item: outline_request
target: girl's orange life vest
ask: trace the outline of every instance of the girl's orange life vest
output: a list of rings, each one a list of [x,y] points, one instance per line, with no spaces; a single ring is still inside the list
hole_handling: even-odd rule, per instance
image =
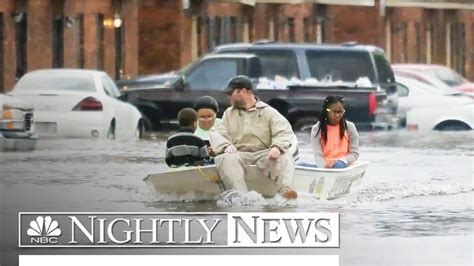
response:
[[[327,165],[331,162],[334,162],[339,159],[348,155],[349,153],[349,139],[347,129],[342,139],[340,137],[340,125],[338,124],[334,126],[327,125],[327,142],[325,143],[321,137],[321,144],[323,152],[323,155]]]

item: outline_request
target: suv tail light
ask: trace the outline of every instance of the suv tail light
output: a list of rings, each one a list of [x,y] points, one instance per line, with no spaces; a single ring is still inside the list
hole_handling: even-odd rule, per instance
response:
[[[376,111],[377,107],[376,95],[375,92],[373,92],[369,94],[369,113],[370,115],[374,115]]]
[[[75,111],[102,111],[103,109],[102,103],[100,101],[93,97],[87,97],[77,104],[72,110]]]

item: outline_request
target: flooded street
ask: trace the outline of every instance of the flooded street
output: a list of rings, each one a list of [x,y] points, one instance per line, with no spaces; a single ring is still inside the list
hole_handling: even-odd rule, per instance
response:
[[[0,154],[0,232],[2,256],[1,265],[11,265],[17,263],[18,254],[99,254],[97,249],[66,250],[18,249],[18,212],[182,212],[340,212],[340,248],[316,249],[298,249],[294,248],[278,249],[214,249],[192,248],[183,251],[195,254],[279,254],[336,254],[340,256],[340,265],[473,265],[474,233],[473,194],[474,132],[409,132],[404,130],[391,132],[364,132],[360,133],[361,145],[361,160],[371,161],[360,188],[348,196],[330,201],[315,200],[308,195],[301,195],[297,201],[287,203],[277,199],[249,198],[239,204],[228,206],[219,202],[173,202],[173,198],[163,198],[152,193],[142,180],[148,174],[168,169],[164,161],[165,137],[164,133],[136,142],[124,142],[104,140],[64,140],[42,139],[34,152],[9,152]],[[100,250],[101,254],[172,254],[180,249],[155,249]],[[298,133],[302,160],[312,161],[309,133]]]

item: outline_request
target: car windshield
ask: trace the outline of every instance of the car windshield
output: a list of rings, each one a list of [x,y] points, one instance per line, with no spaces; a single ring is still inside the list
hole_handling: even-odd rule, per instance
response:
[[[310,51],[312,50],[306,52],[311,75],[314,78],[321,80],[325,79],[326,77],[330,77],[334,81],[340,80],[348,82],[354,82],[361,77],[367,77],[371,82],[375,83],[375,75],[369,52],[345,51],[328,51],[324,50],[318,51]]]
[[[88,73],[78,73],[56,72],[44,73],[46,72],[33,72],[25,75],[21,78],[15,86],[15,90],[27,91],[38,90],[56,90],[79,91],[96,91],[96,88],[93,75]]]
[[[441,68],[437,68],[435,69],[430,69],[426,70],[426,73],[442,81],[449,86],[453,87],[456,86],[462,85],[464,82],[462,76],[450,69]]]

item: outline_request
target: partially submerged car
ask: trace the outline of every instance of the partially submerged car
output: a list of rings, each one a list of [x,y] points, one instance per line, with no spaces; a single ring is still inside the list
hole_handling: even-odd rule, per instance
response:
[[[460,93],[447,94],[437,88],[428,85],[415,79],[405,77],[396,75],[397,85],[397,90],[399,94],[399,100],[398,115],[401,121],[401,125],[405,127],[407,112],[419,108],[423,108],[426,112],[427,117],[432,115],[431,113],[439,114],[440,110],[447,115],[451,115],[452,107],[455,106],[461,106],[465,105],[474,107],[474,101],[465,95]],[[444,130],[445,125],[439,125],[436,129]]]
[[[444,90],[448,89],[457,91],[465,94],[473,98],[474,96],[474,83],[471,83],[466,79],[456,72],[450,68],[442,65],[430,64],[393,64],[392,67],[395,73],[412,78],[415,78],[420,81]]]
[[[1,94],[0,95],[0,151],[9,150],[17,150],[21,151],[28,150],[33,150],[36,146],[38,135],[34,133],[33,112],[33,106],[29,105],[26,103],[9,95]]]
[[[115,84],[105,72],[92,70],[74,69],[47,69],[29,72],[21,78],[12,90],[11,94],[35,106],[36,132],[41,136],[92,138],[104,137],[111,138],[138,138],[142,136],[143,130],[143,123],[141,114],[134,106],[121,100],[121,94]]]

